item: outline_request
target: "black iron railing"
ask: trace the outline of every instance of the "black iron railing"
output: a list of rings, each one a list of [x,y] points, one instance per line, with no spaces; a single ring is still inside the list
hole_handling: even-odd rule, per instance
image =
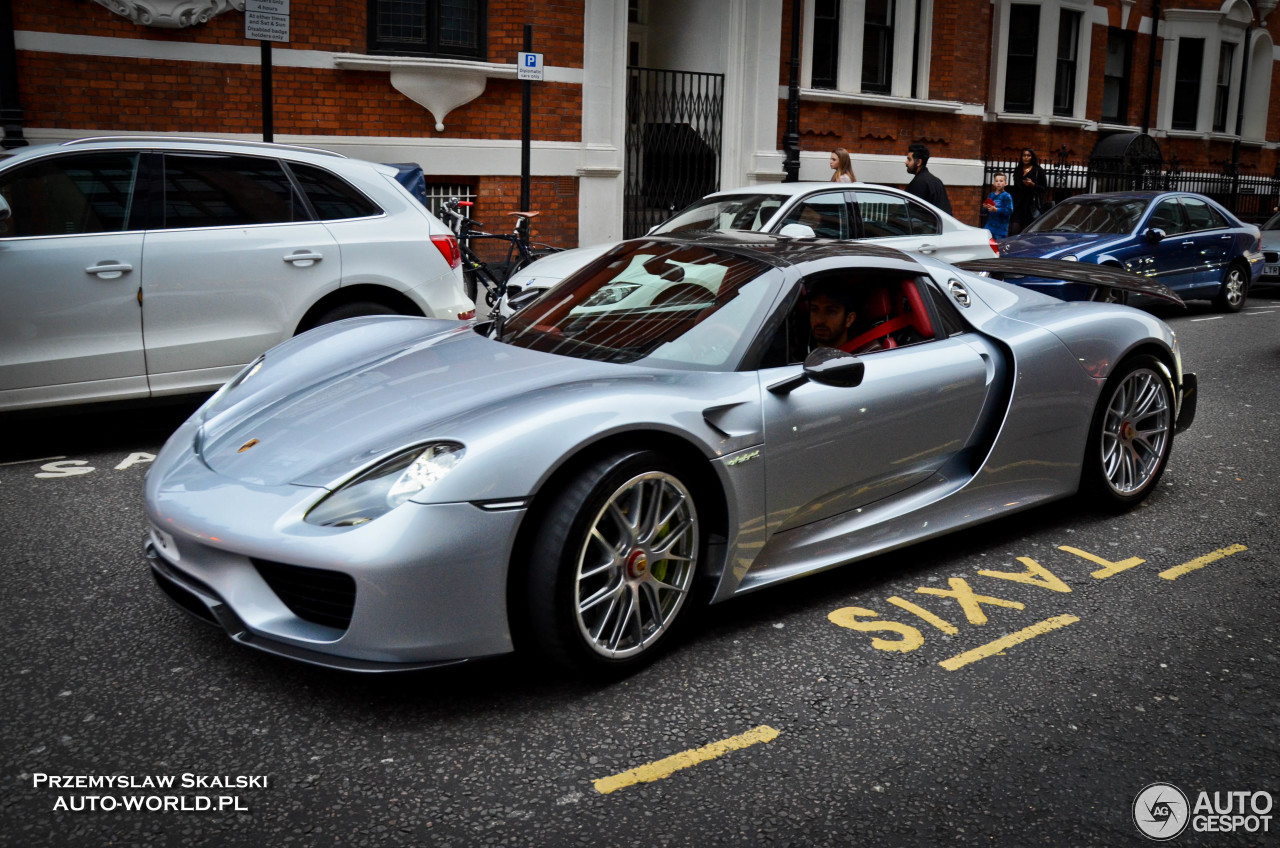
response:
[[[718,188],[722,145],[724,75],[674,71],[628,67],[624,235],[629,238],[641,235],[676,211]]]
[[[1271,216],[1280,202],[1280,165],[1269,175],[1257,173],[1247,168],[1233,169],[1230,162],[1218,163],[1218,170],[1184,169],[1176,156],[1167,162],[1139,163],[1117,161],[1075,160],[1061,153],[1039,163],[1046,173],[1048,185],[1045,208],[1077,194],[1133,190],[1190,191],[1205,195],[1215,200],[1245,222],[1261,224]],[[994,173],[1005,173],[1012,180],[1019,161],[1012,158],[984,160],[984,182],[977,203],[987,196]]]

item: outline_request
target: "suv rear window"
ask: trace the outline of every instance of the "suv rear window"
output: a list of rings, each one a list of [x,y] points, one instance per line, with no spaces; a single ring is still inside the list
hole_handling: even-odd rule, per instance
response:
[[[309,215],[279,162],[269,158],[214,154],[166,154],[164,158],[164,227],[169,228],[185,228],[282,223],[311,220]]]
[[[356,189],[340,178],[318,167],[297,163],[289,163],[289,167],[298,181],[320,220],[336,220],[374,216],[383,212],[380,208]]]

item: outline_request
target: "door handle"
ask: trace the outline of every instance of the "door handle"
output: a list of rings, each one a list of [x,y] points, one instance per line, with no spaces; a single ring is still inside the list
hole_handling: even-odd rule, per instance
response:
[[[124,273],[134,270],[131,264],[107,261],[85,268],[86,273],[96,275],[101,279],[108,280],[120,278]]]
[[[936,251],[938,246],[930,244],[922,244],[916,248],[916,252],[924,254],[930,254]]]
[[[284,261],[294,264],[296,266],[306,267],[323,259],[323,254],[301,250],[283,257]]]
[[[1195,241],[1189,240],[1180,242],[1181,246],[1193,246]]]

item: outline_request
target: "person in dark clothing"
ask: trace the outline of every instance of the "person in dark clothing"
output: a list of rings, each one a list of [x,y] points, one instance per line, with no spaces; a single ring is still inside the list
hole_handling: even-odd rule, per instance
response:
[[[906,170],[915,176],[907,187],[906,191],[932,204],[950,215],[952,210],[946,189],[942,182],[926,168],[930,153],[926,145],[915,143],[909,146],[906,158]]]
[[[1009,229],[1011,236],[1020,233],[1024,227],[1040,214],[1042,204],[1047,187],[1047,178],[1039,163],[1034,150],[1026,148],[1021,151],[1019,165],[1015,168],[1013,178],[1007,190],[1013,196],[1014,208]]]

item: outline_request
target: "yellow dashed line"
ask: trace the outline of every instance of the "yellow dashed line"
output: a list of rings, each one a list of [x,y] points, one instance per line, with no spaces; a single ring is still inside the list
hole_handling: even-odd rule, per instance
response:
[[[1061,615],[1038,623],[979,647],[938,663],[946,670],[953,671],[979,660],[998,654],[1011,647],[1053,630],[1078,622],[1079,618],[1072,615]]]
[[[719,757],[728,752],[771,741],[779,735],[778,731],[766,725],[762,725],[742,734],[695,749],[685,751],[622,773],[596,780],[593,785],[599,793],[606,794],[639,783],[651,782],[666,778],[675,772]]]
[[[1234,544],[1234,545],[1215,551],[1159,573],[1159,577],[1169,580],[1173,580],[1190,572],[1197,570],[1226,557],[1247,550],[1246,546],[1242,544]]]

